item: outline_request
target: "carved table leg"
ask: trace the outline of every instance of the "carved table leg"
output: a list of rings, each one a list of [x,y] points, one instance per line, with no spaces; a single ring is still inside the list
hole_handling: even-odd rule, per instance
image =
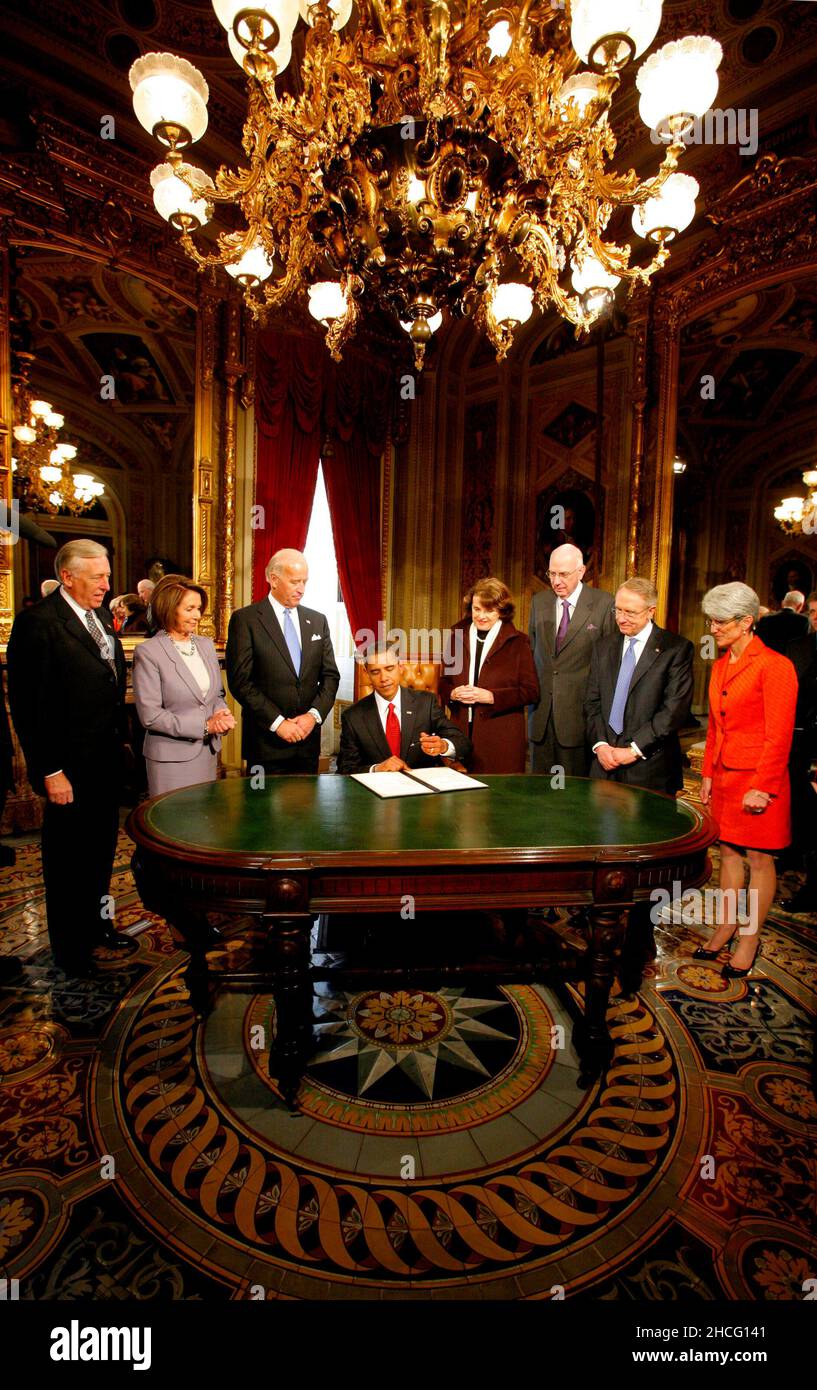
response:
[[[276,1028],[270,1051],[270,1075],[277,1079],[285,1102],[291,1111],[296,1111],[296,1096],[311,1041],[312,992],[309,974],[311,915],[287,917],[266,917],[261,919],[270,930],[269,941],[274,979],[274,993],[276,1008]]]
[[[606,1023],[606,1014],[617,961],[621,953],[629,908],[616,904],[606,904],[592,907],[590,913],[592,931],[588,977],[586,982],[584,1019],[573,1027],[573,1041],[580,1058],[579,1086],[586,1087],[602,1074],[613,1053],[613,1043]]]

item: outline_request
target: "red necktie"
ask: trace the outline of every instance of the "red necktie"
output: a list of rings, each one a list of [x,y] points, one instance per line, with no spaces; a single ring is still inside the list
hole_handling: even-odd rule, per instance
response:
[[[400,757],[401,737],[400,723],[394,711],[394,703],[389,703],[385,729],[387,741],[392,755],[396,757]]]

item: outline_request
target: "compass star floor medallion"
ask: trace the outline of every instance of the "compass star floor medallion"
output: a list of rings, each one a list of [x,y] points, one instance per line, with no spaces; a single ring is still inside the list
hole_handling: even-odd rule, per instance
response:
[[[369,991],[353,995],[338,992],[320,1001],[326,1019],[314,1027],[319,1046],[309,1063],[310,1069],[352,1058],[357,1059],[357,1092],[361,1097],[396,1068],[425,1099],[434,1099],[439,1063],[485,1077],[492,1073],[479,1055],[480,1045],[488,1043],[516,1044],[514,1035],[483,1020],[482,1016],[508,1008],[505,1000],[467,997],[463,989],[451,988],[430,993],[422,990]]]

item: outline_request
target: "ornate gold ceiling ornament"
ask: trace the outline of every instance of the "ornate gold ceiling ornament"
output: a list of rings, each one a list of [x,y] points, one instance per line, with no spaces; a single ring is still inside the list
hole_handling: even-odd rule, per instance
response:
[[[668,147],[656,175],[646,181],[610,168],[617,144],[608,113],[624,67],[652,44],[661,21],[662,0],[571,0],[566,9],[550,0],[526,0],[521,7],[490,4],[490,0],[356,0],[305,0],[212,0],[232,53],[248,76],[248,112],[242,143],[249,164],[235,171],[222,166],[213,181],[183,157],[207,127],[208,84],[191,64],[170,54],[146,54],[129,72],[137,117],[167,150],[166,162],[153,171],[154,200],[161,215],[181,232],[181,245],[199,267],[222,266],[241,284],[256,317],[331,281],[312,310],[326,326],[329,349],[337,359],[360,318],[376,304],[394,314],[411,335],[418,368],[440,316],[473,316],[504,358],[516,327],[537,308],[555,308],[582,332],[610,305],[616,285],[646,282],[668,257],[667,245],[694,217],[697,182],[676,171],[686,132],[714,101],[721,48],[713,39],[692,36],[664,45],[637,72],[641,117]],[[631,246],[603,239],[609,220],[620,207],[632,208],[635,230],[656,248],[648,264],[630,264]],[[291,60],[293,30],[300,19],[307,28],[297,97],[281,91],[275,80]],[[233,229],[220,230],[214,244],[198,234],[218,206],[231,215]]]

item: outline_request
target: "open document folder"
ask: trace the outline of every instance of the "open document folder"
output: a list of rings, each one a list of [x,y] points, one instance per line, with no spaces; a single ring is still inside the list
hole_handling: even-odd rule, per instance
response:
[[[424,769],[413,769],[410,773],[396,772],[366,773],[351,774],[352,778],[382,798],[388,798],[440,792],[487,789],[487,784],[476,779],[446,767],[435,767]]]

